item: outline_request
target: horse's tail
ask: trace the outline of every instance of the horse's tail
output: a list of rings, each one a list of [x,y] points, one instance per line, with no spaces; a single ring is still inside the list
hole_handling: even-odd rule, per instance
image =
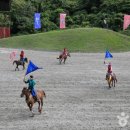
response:
[[[45,98],[46,98],[46,95],[44,91],[42,91]]]
[[[17,62],[15,61],[13,61],[13,66],[14,64],[15,63]]]

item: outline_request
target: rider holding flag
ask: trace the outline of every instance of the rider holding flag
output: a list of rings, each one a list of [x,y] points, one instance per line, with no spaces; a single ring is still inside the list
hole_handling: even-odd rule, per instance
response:
[[[30,75],[30,77],[26,82],[25,78],[24,81],[27,85],[28,82],[28,89],[31,93],[34,99],[34,100],[38,100],[37,97],[34,87],[36,83],[34,79],[33,80],[33,75]]]
[[[107,70],[106,79],[107,81],[108,76],[111,75],[112,75],[112,66],[110,61],[109,64],[108,64],[104,62],[105,65],[107,65]]]

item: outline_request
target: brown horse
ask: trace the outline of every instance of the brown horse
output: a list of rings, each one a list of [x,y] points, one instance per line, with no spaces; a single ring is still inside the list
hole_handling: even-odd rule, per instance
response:
[[[25,63],[28,63],[28,59],[26,58],[24,58],[24,61],[17,60],[13,61],[13,65],[16,64],[15,72],[17,70],[19,70],[18,66],[21,65],[23,66],[23,71],[25,68]]]
[[[43,103],[43,97],[46,97],[46,95],[44,91],[42,90],[37,90],[36,92],[37,96],[37,100],[33,98],[33,97],[30,91],[25,87],[22,89],[21,97],[23,97],[25,94],[25,100],[31,112],[32,112],[32,116],[34,116],[33,110],[32,110],[34,103],[38,102],[38,110],[41,115]]]
[[[111,74],[107,75],[107,78],[106,79],[108,83],[109,87],[110,88],[112,88],[110,87],[114,85],[115,88],[115,83],[117,83],[117,79],[115,74],[114,72],[111,76]]]
[[[60,65],[62,62],[63,59],[64,61],[63,62],[65,65],[65,62],[68,56],[71,57],[69,52],[68,54],[67,52],[67,56],[66,54],[62,54],[56,59],[60,59],[59,60]]]

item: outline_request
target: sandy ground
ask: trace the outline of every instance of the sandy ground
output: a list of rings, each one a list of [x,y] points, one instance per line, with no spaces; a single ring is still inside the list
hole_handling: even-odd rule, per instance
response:
[[[13,66],[9,58],[9,53],[14,49],[0,49],[0,72],[1,76],[0,81],[0,130],[130,130],[130,118],[129,118],[126,126],[122,128],[119,124],[117,116],[121,116],[121,112],[125,112],[125,114],[130,116],[130,52],[124,53],[112,53],[114,57],[112,61],[113,69],[117,76],[118,82],[115,87],[109,89],[106,80],[105,82],[106,67],[103,63],[104,55],[103,53],[71,53],[71,57],[67,60],[66,64],[59,65],[58,61],[56,58],[59,54],[59,52],[51,52],[29,51],[25,51],[27,57],[34,63],[38,66],[44,68],[33,73],[37,83],[36,88],[43,89],[46,93],[47,97],[44,101],[43,112],[40,116],[37,111],[37,103],[34,107],[35,116],[31,118],[31,114],[25,102],[25,98],[20,98],[21,91],[23,87],[28,85],[23,83],[23,77],[26,70],[23,71],[20,66],[20,71],[14,71],[15,66]],[[21,50],[17,50],[19,54]]]

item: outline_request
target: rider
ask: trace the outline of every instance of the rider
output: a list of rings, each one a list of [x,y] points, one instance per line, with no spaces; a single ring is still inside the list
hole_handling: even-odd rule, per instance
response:
[[[33,75],[30,75],[30,80],[29,78],[26,82],[24,78],[24,81],[26,83],[28,83],[28,89],[31,93],[35,101],[36,100],[37,101],[38,100],[37,97],[34,87],[36,83],[33,78]]]
[[[108,75],[112,75],[112,66],[110,61],[109,64],[104,63],[107,65],[107,69],[106,80],[107,80]]]
[[[62,55],[66,55],[67,57],[68,51],[66,48],[64,48],[60,55],[61,56]]]
[[[20,61],[24,61],[24,51],[22,50],[20,54]]]

